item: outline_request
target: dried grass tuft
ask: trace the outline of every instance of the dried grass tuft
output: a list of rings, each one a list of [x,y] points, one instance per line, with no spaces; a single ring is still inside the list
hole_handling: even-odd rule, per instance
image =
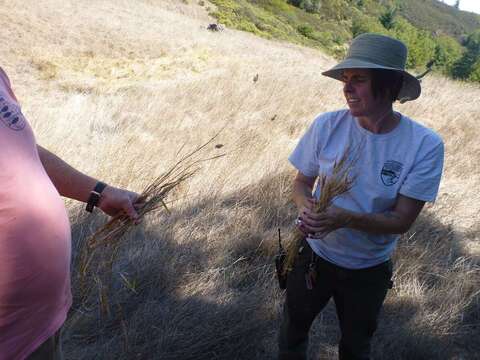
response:
[[[349,191],[353,185],[356,176],[351,174],[357,160],[351,149],[347,149],[340,159],[341,160],[335,162],[332,173],[329,175],[323,173],[318,176],[318,185],[321,189],[320,196],[313,209],[316,213],[320,213],[326,210],[332,203],[335,198]],[[283,268],[283,274],[286,275],[292,268],[301,244],[306,235],[296,227],[286,245],[286,257],[285,264]]]
[[[110,307],[108,298],[109,286],[111,282],[113,265],[120,248],[122,239],[134,224],[134,220],[130,219],[125,213],[120,213],[98,229],[85,243],[81,251],[79,267],[79,279],[82,303],[85,307],[95,287],[98,293],[98,302],[101,313],[110,315]],[[175,189],[198,173],[201,163],[219,158],[226,154],[222,154],[211,157],[202,157],[203,152],[219,135],[221,131],[204,144],[183,156],[165,172],[144,189],[135,205],[139,216],[138,220],[144,218],[146,214],[162,209],[169,213],[171,213],[166,204],[166,198]],[[102,260],[98,261],[97,256],[105,256]],[[90,277],[95,281],[87,281]],[[183,146],[179,151],[183,151]]]

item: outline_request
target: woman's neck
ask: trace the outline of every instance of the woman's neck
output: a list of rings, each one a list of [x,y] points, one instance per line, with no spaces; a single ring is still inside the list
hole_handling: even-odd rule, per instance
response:
[[[394,112],[391,106],[379,111],[369,116],[364,116],[358,117],[359,122],[360,126],[373,133],[378,134],[383,134],[387,133],[391,131],[397,126],[400,121],[400,116]]]

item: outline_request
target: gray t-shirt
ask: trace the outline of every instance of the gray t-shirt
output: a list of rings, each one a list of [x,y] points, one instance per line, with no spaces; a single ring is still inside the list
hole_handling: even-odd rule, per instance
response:
[[[343,110],[319,115],[299,142],[289,159],[293,166],[305,176],[315,177],[322,173],[330,174],[335,160],[341,158],[348,148],[358,149],[356,165],[353,170],[356,175],[356,180],[350,192],[337,198],[332,202],[335,206],[362,213],[381,213],[392,209],[395,205],[398,194],[428,202],[434,202],[438,191],[443,166],[444,148],[442,139],[433,131],[402,115],[399,123],[395,129],[385,134],[375,134],[360,126],[357,119],[352,116],[348,110]],[[343,267],[353,269],[359,269],[377,265],[389,259],[400,235],[384,234],[373,234],[347,228],[342,228],[332,232],[321,239],[307,239],[314,252],[326,260]],[[317,186],[313,195],[318,199],[321,189]]]

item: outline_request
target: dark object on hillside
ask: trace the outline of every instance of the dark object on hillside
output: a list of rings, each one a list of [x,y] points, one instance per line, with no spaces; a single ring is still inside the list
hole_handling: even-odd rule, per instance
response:
[[[223,147],[225,145],[221,144],[217,144],[216,143],[215,148],[219,149]]]
[[[255,84],[257,82],[259,78],[259,74],[258,73],[254,76],[253,81]]]
[[[207,30],[214,31],[219,32],[217,31],[222,31],[224,30],[222,26],[220,24],[212,23],[207,26]]]
[[[270,120],[272,121],[276,120],[277,116],[277,114],[274,114],[271,118]]]

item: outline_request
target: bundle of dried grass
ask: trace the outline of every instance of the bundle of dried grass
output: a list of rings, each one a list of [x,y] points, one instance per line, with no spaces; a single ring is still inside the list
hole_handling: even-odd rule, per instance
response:
[[[95,232],[85,243],[81,252],[79,265],[80,289],[82,303],[85,307],[95,287],[98,291],[98,301],[102,313],[109,314],[108,291],[113,265],[118,253],[121,244],[121,240],[128,231],[134,224],[134,220],[130,219],[126,214],[122,213],[113,218]],[[226,155],[222,154],[211,157],[202,157],[202,151],[218,136],[220,132],[208,141],[180,158],[177,162],[145,188],[135,205],[139,216],[138,220],[142,219],[145,215],[161,208],[170,213],[165,201],[168,195],[181,184],[195,175],[200,169],[200,163],[215,159]],[[102,254],[103,259],[98,262],[97,255]]]
[[[332,174],[320,174],[317,181],[320,188],[320,196],[313,209],[315,213],[320,213],[326,210],[332,203],[335,198],[349,191],[355,180],[355,175],[352,175],[352,171],[357,159],[351,150],[349,148],[342,156],[340,160],[335,162],[333,169]],[[286,256],[285,263],[283,267],[283,275],[286,275],[292,268],[299,250],[301,243],[306,235],[297,228],[296,227],[286,245]]]

